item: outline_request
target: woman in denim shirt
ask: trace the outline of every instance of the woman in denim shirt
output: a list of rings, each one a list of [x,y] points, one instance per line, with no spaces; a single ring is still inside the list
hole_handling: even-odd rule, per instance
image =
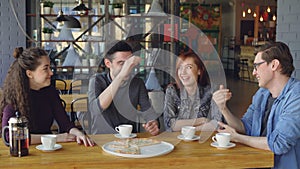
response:
[[[257,78],[260,89],[256,93],[253,98],[252,103],[241,120],[233,115],[229,110],[223,111],[223,114],[228,124],[218,123],[224,129],[220,129],[219,132],[231,132],[231,141],[239,142],[256,148],[268,150],[274,152],[274,168],[283,169],[300,169],[300,85],[300,81],[291,77],[292,72],[294,71],[293,58],[287,45],[281,42],[276,42],[276,43],[268,45],[258,52],[255,58],[253,75]],[[213,96],[219,106],[225,106],[222,97],[229,92],[221,90]]]
[[[222,120],[222,114],[218,111],[211,111],[212,97],[211,88],[209,82],[208,74],[205,69],[204,65],[198,56],[194,53],[181,54],[178,58],[176,66],[176,84],[171,84],[167,87],[166,91],[164,107],[164,119],[165,127],[167,131],[177,131],[181,130],[181,127],[187,125],[192,125],[196,127],[196,130],[201,130],[201,129],[205,123],[212,119],[219,121]]]

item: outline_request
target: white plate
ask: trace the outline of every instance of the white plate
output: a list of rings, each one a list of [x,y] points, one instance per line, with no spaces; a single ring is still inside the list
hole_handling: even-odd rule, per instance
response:
[[[40,145],[36,146],[36,149],[43,151],[48,152],[54,151],[62,148],[62,145],[59,144],[55,144],[53,149],[45,149],[43,145]]]
[[[212,141],[211,146],[215,147],[219,149],[226,149],[231,148],[236,146],[236,144],[234,143],[229,143],[229,145],[224,147],[222,145],[222,147],[217,144],[219,143],[215,142],[213,142]]]
[[[131,134],[127,137],[123,137],[119,134],[114,134],[115,137],[122,139],[130,138],[134,138],[138,135],[134,133],[133,133]]]
[[[112,142],[109,142],[103,145],[102,147],[103,151],[104,151],[110,154],[123,157],[134,158],[145,158],[158,156],[166,154],[170,152],[174,149],[174,146],[171,144],[167,142],[162,141],[160,144],[157,144],[148,146],[140,147],[140,150],[141,154],[124,154],[115,152],[114,149],[109,146]]]
[[[186,138],[182,135],[178,135],[177,138],[181,140],[188,141],[193,141],[201,139],[200,138],[200,136],[194,135],[193,138],[190,139]]]

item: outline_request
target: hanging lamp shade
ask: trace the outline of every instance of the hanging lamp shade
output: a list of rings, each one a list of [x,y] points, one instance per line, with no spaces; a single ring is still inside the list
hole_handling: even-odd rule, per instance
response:
[[[160,5],[158,0],[153,0],[151,4],[150,9],[147,14],[147,16],[167,16],[167,15],[163,10]]]
[[[68,21],[65,17],[65,16],[62,10],[62,0],[60,2],[60,11],[58,13],[58,17],[57,15],[56,21],[60,22],[67,21]]]
[[[68,29],[64,26],[63,26],[59,34],[58,39],[61,40],[67,40],[71,41],[74,40],[74,37],[72,33],[71,29]]]
[[[83,2],[82,0],[79,0],[78,5],[74,8],[71,10],[76,11],[86,11],[91,9],[89,8],[87,8]]]
[[[56,21],[60,22],[67,21],[68,21],[68,20],[63,13],[63,12],[61,9],[58,13],[58,15],[56,19]]]
[[[152,90],[161,91],[162,89],[157,78],[154,67],[152,67],[147,80],[145,84],[147,90]]]
[[[67,54],[63,64],[61,65],[64,66],[82,66],[79,55],[76,51],[72,43],[71,43]]]
[[[81,27],[81,22],[80,24],[79,20],[72,16],[66,16],[64,17],[68,20],[64,22],[64,27],[69,28],[76,29],[80,29]]]

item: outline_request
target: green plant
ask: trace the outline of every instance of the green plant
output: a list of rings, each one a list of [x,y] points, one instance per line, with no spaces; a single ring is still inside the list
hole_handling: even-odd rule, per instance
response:
[[[112,8],[122,8],[122,4],[120,3],[113,3],[112,6]]]
[[[48,7],[53,8],[54,4],[52,1],[43,1],[43,7]]]
[[[42,30],[43,33],[50,33],[50,34],[54,33],[54,29],[48,27],[44,27]]]

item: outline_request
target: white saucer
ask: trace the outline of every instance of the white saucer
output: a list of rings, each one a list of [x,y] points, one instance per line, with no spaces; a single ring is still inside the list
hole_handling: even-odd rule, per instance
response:
[[[127,137],[123,137],[119,134],[114,134],[115,137],[122,139],[130,138],[134,138],[138,135],[134,133],[133,133],[131,134]]]
[[[215,147],[219,149],[226,149],[231,148],[237,146],[235,145],[237,144],[233,143],[230,142],[228,146],[223,147],[222,145],[222,147],[217,144],[219,143],[215,142],[213,142],[212,141],[211,146]]]
[[[190,139],[186,138],[182,135],[178,135],[177,138],[181,140],[188,141],[193,141],[201,139],[200,138],[200,136],[196,135],[192,136],[194,137]]]
[[[36,149],[43,151],[48,152],[54,151],[62,148],[62,145],[59,144],[55,144],[53,149],[45,149],[43,145],[40,145],[36,146]]]

